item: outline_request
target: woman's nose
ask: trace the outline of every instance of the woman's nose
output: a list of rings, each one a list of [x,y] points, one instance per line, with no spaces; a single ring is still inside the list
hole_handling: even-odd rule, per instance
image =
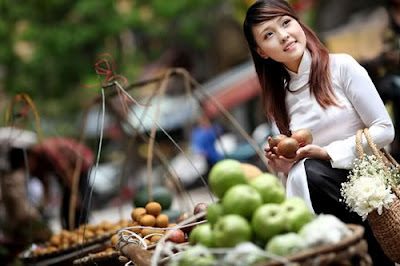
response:
[[[289,34],[285,31],[280,31],[279,35],[280,37],[281,42],[284,43],[289,39]]]

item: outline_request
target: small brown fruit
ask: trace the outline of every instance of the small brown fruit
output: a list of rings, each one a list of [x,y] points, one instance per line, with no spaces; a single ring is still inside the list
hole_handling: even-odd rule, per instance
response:
[[[134,209],[131,213],[131,217],[133,221],[140,221],[140,218],[144,215],[146,214],[146,209],[142,207],[138,207]]]
[[[277,153],[280,157],[281,156],[288,158],[293,158],[296,156],[296,152],[299,148],[299,144],[297,140],[293,138],[289,137],[288,137],[279,142],[278,146],[277,147]]]
[[[156,218],[153,215],[147,214],[143,216],[142,216],[140,220],[140,224],[144,226],[148,226],[150,227],[154,226],[156,222]]]
[[[207,208],[207,204],[205,203],[199,203],[195,205],[193,213],[195,215],[202,212],[205,212]]]
[[[278,134],[274,136],[272,136],[272,137],[268,139],[268,143],[272,153],[273,151],[274,153],[273,149],[274,147],[278,147],[277,146],[282,140],[287,138],[287,136],[283,134]]]
[[[167,215],[163,214],[161,214],[156,217],[156,226],[161,228],[165,228],[167,227],[169,223],[169,219]]]
[[[148,202],[150,203],[146,204],[145,208],[148,214],[150,214],[154,216],[156,216],[160,214],[162,209],[162,206],[157,202]]]
[[[111,238],[111,243],[112,247],[115,247],[116,244],[119,239],[119,235],[118,234],[114,234]]]
[[[152,243],[157,242],[164,236],[158,235],[154,235],[150,237],[150,240]]]
[[[311,132],[307,129],[298,129],[292,133],[291,138],[293,138],[297,140],[299,144],[300,147],[303,147],[313,142],[313,137]]]
[[[175,243],[181,243],[185,242],[185,235],[183,231],[179,229],[173,229],[173,231],[169,237],[168,238],[169,241],[171,241]]]

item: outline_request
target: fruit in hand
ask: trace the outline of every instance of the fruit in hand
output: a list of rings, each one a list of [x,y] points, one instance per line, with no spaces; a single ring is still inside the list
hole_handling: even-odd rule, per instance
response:
[[[245,184],[240,184],[232,187],[226,192],[222,200],[223,211],[227,214],[237,214],[249,219],[251,219],[253,213],[262,203],[262,197],[255,188],[249,185]]]
[[[250,186],[254,187],[258,191],[261,196],[264,203],[282,203],[285,199],[285,189],[283,185],[279,179],[275,175],[268,173],[263,173],[255,178],[249,182]]]
[[[272,137],[268,139],[269,146],[271,149],[272,151],[272,148],[277,146],[281,140],[285,139],[286,137],[287,139],[287,136],[283,134],[278,134],[274,136],[272,136]]]
[[[266,242],[272,237],[285,231],[286,221],[286,211],[282,208],[280,204],[273,203],[269,203],[260,206],[254,213],[252,219],[252,228],[255,233],[256,237],[262,241]]]
[[[278,235],[277,235],[271,238],[271,240],[267,243],[266,247],[266,251],[274,254],[280,256],[286,256],[291,255],[298,252],[306,249],[307,247],[304,238],[297,234],[292,232],[284,234]]]
[[[296,152],[299,148],[300,147],[298,141],[293,138],[289,137],[286,138],[282,140],[281,140],[277,146],[277,155],[282,156],[288,158],[293,158],[296,156]]]
[[[299,144],[300,147],[303,147],[313,142],[313,137],[311,132],[307,129],[299,129],[297,130],[296,130],[292,133],[291,138],[293,138],[297,140]]]
[[[238,184],[243,184],[247,183],[246,177],[239,161],[232,159],[223,159],[214,165],[211,170],[209,176],[209,185],[212,191],[215,195],[221,199],[226,191],[231,187]]]
[[[313,219],[313,215],[311,211],[307,205],[304,200],[298,197],[287,198],[282,204],[282,208],[286,211],[286,230],[290,232],[298,232],[304,225],[308,223]]]
[[[220,218],[214,226],[214,233],[215,243],[217,247],[233,247],[242,242],[250,241],[252,237],[252,232],[251,227],[249,223],[246,219],[239,215],[235,214],[229,214]]]

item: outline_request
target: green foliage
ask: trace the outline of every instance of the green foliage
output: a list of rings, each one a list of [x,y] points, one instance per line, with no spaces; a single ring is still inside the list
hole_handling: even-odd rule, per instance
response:
[[[0,71],[4,69],[5,75],[0,80],[0,88],[10,97],[17,93],[28,93],[36,103],[40,103],[39,114],[61,115],[68,111],[71,115],[81,109],[83,101],[100,92],[100,88],[88,88],[83,85],[99,83],[100,79],[96,77],[93,65],[98,59],[98,55],[105,52],[113,55],[117,65],[117,73],[124,75],[132,83],[144,65],[156,59],[170,47],[178,46],[189,47],[195,51],[206,51],[210,42],[208,33],[214,24],[210,11],[217,10],[222,0],[102,0],[17,0],[9,1],[1,0],[0,5],[1,16],[0,23]],[[123,36],[128,33],[133,36],[134,43],[127,47],[123,46]],[[59,104],[52,104],[55,100]]]

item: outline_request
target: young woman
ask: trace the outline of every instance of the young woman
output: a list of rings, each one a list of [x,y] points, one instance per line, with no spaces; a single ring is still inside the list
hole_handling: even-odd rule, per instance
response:
[[[282,172],[287,178],[286,188],[288,196],[301,196],[315,213],[330,213],[347,223],[355,223],[365,225],[365,237],[368,243],[369,251],[375,265],[395,265],[383,253],[367,223],[354,213],[350,213],[341,201],[340,186],[344,182],[356,156],[355,145],[355,135],[358,129],[369,128],[373,140],[380,149],[393,141],[394,135],[393,125],[383,103],[366,71],[348,54],[329,54],[327,50],[321,43],[313,31],[301,22],[285,0],[258,0],[248,9],[244,23],[244,31],[252,56],[262,89],[262,94],[266,118],[275,122],[281,133],[288,135],[293,131],[302,128],[308,128],[313,134],[313,144],[299,149],[295,158],[290,159],[275,155],[270,149],[266,147],[266,155],[272,168],[278,172]],[[364,148],[368,146],[364,138]]]

